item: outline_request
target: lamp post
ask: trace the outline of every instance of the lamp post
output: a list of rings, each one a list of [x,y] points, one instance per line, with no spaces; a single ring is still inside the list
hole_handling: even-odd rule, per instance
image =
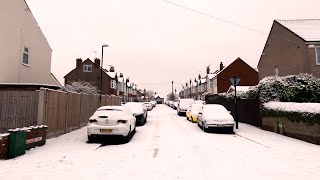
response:
[[[110,45],[107,45],[103,44],[102,47],[102,55],[101,60],[100,75],[100,107],[102,104],[101,105],[102,99],[102,91],[103,77],[102,79],[103,75],[103,53],[104,55],[103,50],[104,47],[108,47]]]

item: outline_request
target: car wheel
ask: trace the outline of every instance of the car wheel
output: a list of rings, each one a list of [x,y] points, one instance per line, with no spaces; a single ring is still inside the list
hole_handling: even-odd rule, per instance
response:
[[[124,142],[126,143],[130,142],[130,141],[132,137],[131,126],[128,134],[128,135],[124,137]]]
[[[88,135],[88,142],[94,142],[95,138],[91,135]]]
[[[208,132],[206,127],[205,126],[205,125],[202,121],[202,128],[204,132]]]

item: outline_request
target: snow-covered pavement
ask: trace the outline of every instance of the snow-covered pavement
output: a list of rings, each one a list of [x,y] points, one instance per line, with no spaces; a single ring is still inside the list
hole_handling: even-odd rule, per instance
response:
[[[45,146],[27,151],[26,155],[10,160],[0,160],[0,179],[118,179],[136,179],[157,180],[186,179],[195,180],[206,179],[210,180],[217,179],[239,179],[243,180],[254,179],[320,179],[320,146],[315,145],[261,130],[245,124],[241,124],[235,135],[229,134],[221,134],[205,133],[195,124],[187,121],[185,117],[179,117],[173,109],[159,104],[154,110],[148,113],[148,122],[142,127],[137,127],[137,131],[130,143],[126,144],[100,146],[100,144],[87,144],[86,127],[59,137],[48,140]]]

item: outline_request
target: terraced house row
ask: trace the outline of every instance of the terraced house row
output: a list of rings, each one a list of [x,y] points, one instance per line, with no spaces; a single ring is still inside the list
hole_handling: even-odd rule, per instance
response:
[[[65,84],[69,84],[73,81],[83,81],[88,82],[94,86],[100,89],[100,85],[101,73],[102,75],[102,94],[120,96],[123,102],[141,101],[141,98],[144,96],[145,92],[144,90],[140,90],[135,83],[131,83],[129,79],[124,77],[123,73],[119,73],[115,71],[115,69],[112,65],[109,70],[100,67],[100,59],[95,58],[94,62],[88,58],[84,61],[80,58],[76,60],[76,68],[71,71],[66,75],[64,76],[65,80]]]
[[[206,71],[206,75],[202,76],[199,74],[198,78],[193,79],[195,80],[190,79],[190,81],[185,84],[179,94],[180,98],[192,98],[196,100],[204,100],[204,96],[209,93],[212,94],[216,94],[226,92],[230,89],[231,85],[230,77],[234,75],[241,78],[239,85],[244,87],[253,86],[257,85],[259,81],[258,78],[258,72],[246,63],[239,57],[228,66],[226,68],[221,61],[219,69],[212,72],[210,71],[210,67],[207,67]]]

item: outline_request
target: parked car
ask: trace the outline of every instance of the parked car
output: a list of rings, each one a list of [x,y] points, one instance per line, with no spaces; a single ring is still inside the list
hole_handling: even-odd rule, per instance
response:
[[[125,111],[124,111],[122,106],[103,106],[99,108],[98,108],[90,118],[87,127],[87,133],[89,142],[93,141],[100,136],[100,137],[107,136],[123,136],[126,143],[130,141],[134,131],[135,131],[136,125],[136,119],[132,114]]]
[[[174,102],[173,101],[169,101],[169,107],[173,108],[174,106]]]
[[[150,102],[144,102],[144,104],[147,108],[148,111],[151,111],[153,108],[153,104]]]
[[[123,110],[129,112],[133,114],[133,115],[136,119],[136,125],[144,125],[147,121],[147,108],[143,103],[137,102],[128,102],[123,106]]]
[[[183,113],[186,113],[187,109],[193,104],[195,103],[195,100],[193,99],[179,99],[177,107],[177,113],[179,116]]]
[[[156,107],[157,103],[157,101],[149,101],[152,103],[153,107]]]
[[[199,113],[197,121],[199,126],[202,127],[202,128],[204,132],[208,132],[209,129],[225,129],[233,133],[234,131],[235,123],[234,119],[230,113],[224,106],[217,104],[206,104],[208,105],[203,105],[202,111],[200,112]]]
[[[195,103],[196,104],[205,104],[205,101],[200,100],[196,100]]]
[[[178,102],[174,102],[173,109],[176,110],[177,110]]]
[[[201,113],[203,105],[204,104],[195,104],[197,103],[193,104],[192,103],[191,107],[189,107],[186,113],[186,117],[188,121],[189,120],[192,122],[197,122],[197,119],[200,111]]]

